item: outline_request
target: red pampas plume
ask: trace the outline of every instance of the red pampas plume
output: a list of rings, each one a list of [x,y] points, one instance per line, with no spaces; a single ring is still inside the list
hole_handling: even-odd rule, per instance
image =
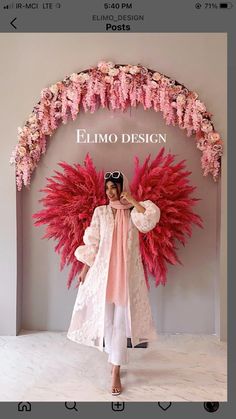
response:
[[[76,259],[74,255],[74,251],[79,245],[83,244],[83,235],[86,228],[90,223],[92,216],[95,207],[106,203],[104,192],[104,171],[97,173],[91,158],[87,153],[84,163],[85,168],[78,164],[74,164],[74,168],[65,162],[57,163],[64,169],[64,173],[55,171],[56,175],[51,178],[47,178],[48,183],[45,188],[39,191],[45,192],[46,196],[38,201],[44,204],[44,209],[32,215],[33,218],[38,220],[33,224],[36,226],[47,224],[46,233],[42,238],[53,238],[59,241],[54,250],[61,255],[60,266],[61,271],[65,265],[72,264],[67,282],[67,288],[69,289],[74,278],[84,265]]]
[[[184,245],[186,242],[186,236],[191,237],[192,231],[192,223],[202,228],[202,218],[192,211],[192,206],[194,206],[199,199],[190,196],[197,187],[189,186],[188,176],[192,173],[185,170],[185,159],[177,164],[174,164],[175,155],[168,154],[164,157],[164,146],[149,166],[150,154],[146,159],[143,166],[139,166],[139,159],[135,157],[135,171],[133,180],[130,188],[133,196],[139,201],[151,199],[160,209],[161,213],[160,220],[156,227],[151,231],[145,234],[139,234],[141,252],[147,287],[150,288],[148,280],[148,273],[152,274],[155,278],[155,285],[166,284],[167,263],[174,265],[181,262],[178,258],[176,252],[176,242],[178,241]]]
[[[192,207],[200,199],[189,197],[196,188],[189,185],[188,176],[192,173],[185,170],[184,160],[174,165],[175,156],[169,153],[164,157],[164,146],[149,166],[150,154],[142,166],[139,166],[139,160],[136,156],[134,178],[130,187],[133,196],[139,201],[151,199],[161,210],[161,220],[154,229],[146,234],[139,233],[140,246],[147,287],[151,288],[148,281],[148,273],[154,276],[156,286],[166,283],[167,263],[176,264],[181,263],[176,254],[176,244],[177,240],[185,246],[186,236],[191,237],[193,223],[202,228],[202,218],[192,211]],[[53,238],[59,241],[54,250],[61,255],[60,270],[66,265],[72,264],[67,283],[68,290],[74,278],[83,266],[74,256],[75,248],[83,244],[83,235],[86,227],[90,224],[93,212],[96,206],[107,204],[107,200],[104,193],[104,171],[97,173],[90,157],[87,153],[83,167],[77,163],[73,167],[64,162],[58,164],[64,169],[64,173],[55,172],[57,176],[52,176],[52,179],[47,178],[48,183],[45,188],[39,191],[45,192],[46,196],[38,201],[44,204],[44,209],[32,215],[37,221],[33,224],[38,225],[47,224],[46,234],[41,238]]]

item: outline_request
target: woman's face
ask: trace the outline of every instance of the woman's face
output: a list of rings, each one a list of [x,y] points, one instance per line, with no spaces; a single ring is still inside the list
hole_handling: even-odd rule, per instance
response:
[[[119,184],[113,183],[112,181],[108,181],[106,184],[106,193],[110,201],[112,201],[119,200],[121,189],[121,185]]]

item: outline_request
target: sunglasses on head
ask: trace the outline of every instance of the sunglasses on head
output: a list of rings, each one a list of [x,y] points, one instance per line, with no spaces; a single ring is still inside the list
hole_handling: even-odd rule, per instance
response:
[[[117,171],[113,171],[115,172],[106,172],[104,176],[104,179],[109,179],[111,176],[113,179],[117,179],[121,176],[121,172]]]

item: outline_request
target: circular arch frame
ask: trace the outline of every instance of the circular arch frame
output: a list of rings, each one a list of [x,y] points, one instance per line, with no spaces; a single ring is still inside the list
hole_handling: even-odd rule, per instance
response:
[[[15,164],[17,189],[21,190],[23,185],[29,188],[32,175],[41,157],[46,151],[47,141],[61,124],[66,124],[70,119],[75,120],[82,108],[85,112],[89,111],[93,113],[100,107],[109,109],[126,111],[130,106],[135,107],[142,103],[144,109],[151,109],[162,112],[163,117],[167,125],[174,125],[186,131],[186,136],[195,138],[196,147],[202,152],[201,163],[204,176],[211,174],[215,182],[219,179],[221,165],[221,157],[223,153],[223,142],[212,121],[212,114],[208,112],[204,103],[198,98],[198,94],[177,81],[165,75],[141,65],[119,64],[101,61],[97,66],[72,74],[41,91],[40,100],[33,109],[23,127],[18,127],[18,142],[13,151],[10,160],[10,164]]]

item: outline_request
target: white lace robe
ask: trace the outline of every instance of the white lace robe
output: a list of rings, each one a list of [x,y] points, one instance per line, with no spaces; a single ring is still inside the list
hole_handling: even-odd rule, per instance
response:
[[[105,316],[106,290],[111,247],[114,224],[114,217],[111,207],[107,205],[103,205],[95,208],[90,225],[86,229],[83,237],[84,245],[79,246],[75,251],[75,255],[77,259],[90,266],[85,279],[84,283],[79,285],[78,293],[76,299],[67,336],[72,341],[82,344],[95,347],[103,352],[104,322]],[[145,280],[139,245],[139,238],[138,231],[145,233],[153,229],[160,219],[160,210],[151,200],[140,201],[140,203],[145,209],[144,213],[138,212],[135,207],[131,210],[129,223],[127,247],[127,273],[128,293],[129,297],[128,302],[130,323],[131,327],[131,340],[133,347],[142,342],[149,342],[157,339],[157,334],[154,325],[148,295],[148,290]]]

